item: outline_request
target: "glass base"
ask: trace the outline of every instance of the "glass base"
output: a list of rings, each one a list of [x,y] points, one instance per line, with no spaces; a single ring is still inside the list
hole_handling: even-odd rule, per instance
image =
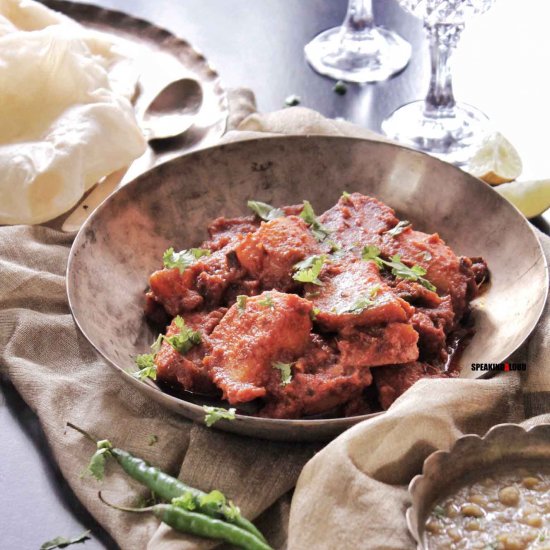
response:
[[[305,57],[315,70],[321,74],[326,75],[338,80],[361,83],[381,81],[402,70],[407,64],[411,55],[411,48],[410,44],[393,32],[380,27],[369,28],[361,31],[347,32],[341,27],[336,27],[323,32],[317,36],[304,47]]]
[[[489,130],[489,122],[485,114],[470,105],[457,103],[453,109],[444,109],[426,112],[426,103],[422,101],[415,101],[399,108],[382,122],[382,130],[386,136],[397,141],[402,144],[430,154],[458,166],[466,164],[475,152],[480,142]]]

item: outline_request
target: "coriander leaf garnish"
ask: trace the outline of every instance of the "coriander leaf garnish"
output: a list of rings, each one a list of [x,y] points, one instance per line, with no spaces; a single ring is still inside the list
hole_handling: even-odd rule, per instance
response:
[[[300,97],[294,94],[289,96],[285,99],[285,106],[289,107],[299,105],[301,101]]]
[[[390,236],[395,237],[399,235],[403,232],[405,228],[411,226],[411,222],[410,222],[406,220],[403,220],[398,222],[398,224],[391,229],[385,232],[386,234]]]
[[[299,216],[310,226],[311,231],[318,242],[322,242],[331,232],[331,231],[320,223],[317,218],[310,202],[304,199],[303,204],[303,209]]]
[[[106,460],[111,454],[112,445],[110,441],[106,440],[97,441],[97,450],[92,456],[86,470],[91,476],[100,481],[103,479]]]
[[[181,354],[185,354],[192,347],[201,343],[201,336],[199,332],[191,329],[185,325],[185,320],[180,316],[176,316],[173,321],[179,332],[170,336],[160,334],[151,346],[152,354],[142,354],[135,357],[135,362],[140,370],[131,374],[140,381],[149,378],[156,381],[157,375],[156,365],[154,361],[161,348],[162,342],[165,341]]]
[[[274,303],[271,294],[266,294],[263,298],[258,301],[258,304],[264,307],[274,308]]]
[[[136,356],[135,361],[140,370],[131,374],[131,375],[140,380],[143,380],[147,378],[151,378],[152,380],[156,380],[157,375],[156,366],[154,362],[154,354],[144,354]]]
[[[148,445],[151,446],[152,446],[158,442],[158,436],[153,434],[149,436],[148,441]]]
[[[164,337],[164,335],[160,334],[159,334],[157,338],[153,344],[151,345],[151,349],[154,355],[155,355],[160,351],[161,347]]]
[[[57,548],[64,548],[68,546],[73,544],[82,543],[91,538],[89,535],[91,531],[87,530],[81,534],[76,537],[70,539],[62,536],[55,537],[55,538],[42,544],[39,550],[53,550]]]
[[[380,290],[380,285],[376,284],[369,289],[368,295],[364,295],[360,296],[352,306],[339,311],[338,314],[349,313],[358,314],[371,307],[376,304],[375,298]]]
[[[210,255],[211,251],[207,249],[196,248],[192,248],[188,250],[183,250],[179,252],[174,251],[173,247],[169,247],[163,254],[163,261],[164,267],[169,269],[176,268],[182,273],[189,267],[195,263],[201,257]]]
[[[302,261],[296,263],[293,267],[296,271],[293,276],[294,280],[305,283],[311,283],[319,286],[323,284],[318,278],[319,275],[326,260],[326,255],[315,255],[309,257]]]
[[[245,310],[248,297],[249,296],[243,295],[238,295],[236,299],[237,308],[240,313],[241,313]]]
[[[231,408],[227,409],[218,407],[203,405],[203,409],[205,413],[205,417],[204,420],[207,427],[211,427],[213,424],[222,419],[229,420],[234,420],[235,418],[236,408]]]
[[[351,194],[346,191],[343,191],[341,197],[342,200],[348,201],[351,195]]]
[[[281,386],[285,386],[291,382],[292,378],[292,372],[291,370],[292,364],[280,362],[275,362],[272,366],[276,369],[280,370],[281,376]]]
[[[171,504],[177,507],[190,511],[197,509],[197,503],[194,495],[190,491],[186,491],[180,496],[172,499]]]
[[[193,346],[201,343],[201,336],[199,332],[187,327],[184,320],[181,316],[175,317],[173,322],[179,330],[179,332],[170,336],[163,336],[163,340],[170,344],[173,348],[181,354],[187,353]]]
[[[313,307],[310,313],[310,319],[313,321],[315,321],[317,317],[321,310],[319,308],[315,307]]]
[[[380,253],[380,248],[370,245],[364,247],[362,253],[362,260],[374,260],[380,269],[384,266],[391,268],[391,272],[395,277],[403,279],[410,280],[417,282],[429,290],[435,292],[437,289],[432,283],[423,277],[426,273],[426,271],[422,266],[416,265],[410,268],[401,262],[401,257],[399,254],[393,255],[390,262],[379,257]]]
[[[373,245],[368,245],[363,248],[362,253],[362,260],[372,260],[380,266],[382,261],[379,257],[380,253],[381,252],[379,248]]]
[[[439,518],[445,517],[446,515],[445,511],[443,507],[439,505],[436,505],[433,510],[432,512],[433,514],[434,515]]]
[[[338,80],[335,84],[333,88],[333,91],[339,95],[345,95],[347,92],[347,86],[344,81]]]
[[[355,303],[350,307],[340,311],[339,313],[350,313],[357,314],[361,313],[366,309],[372,307],[375,303],[373,300],[365,296],[361,296],[361,297],[357,299]]]
[[[438,289],[429,281],[423,277],[428,272],[424,268],[418,265],[414,265],[411,269],[402,263],[400,255],[397,254],[392,257],[390,262],[382,260],[385,265],[392,268],[392,274],[399,278],[404,279],[411,280],[419,283],[426,288],[434,292]]]
[[[248,200],[247,204],[248,208],[249,208],[260,218],[265,221],[270,221],[277,218],[284,217],[285,215],[283,210],[274,207],[264,202]]]

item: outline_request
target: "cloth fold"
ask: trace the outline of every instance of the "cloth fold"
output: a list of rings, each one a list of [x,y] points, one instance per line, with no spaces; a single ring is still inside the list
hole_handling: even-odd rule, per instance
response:
[[[208,548],[212,543],[172,533],[151,517],[114,512],[97,501],[98,487],[110,501],[132,504],[148,495],[113,463],[108,465],[104,483],[80,476],[95,448],[78,434],[64,428],[67,420],[124,448],[203,490],[220,489],[236,502],[250,519],[262,514],[259,523],[276,549],[285,546],[287,518],[290,510],[288,550],[335,548],[412,548],[402,515],[408,503],[405,484],[420,468],[423,459],[435,448],[447,448],[463,432],[483,432],[492,425],[504,421],[519,421],[549,409],[550,376],[547,371],[550,315],[547,305],[542,321],[522,351],[529,367],[526,378],[513,373],[482,381],[452,380],[421,381],[399,399],[387,413],[350,429],[311,459],[317,445],[280,443],[251,439],[200,427],[166,410],[127,386],[94,350],[77,329],[68,308],[65,289],[65,269],[72,236],[44,227],[0,227],[0,366],[39,418],[62,472],[75,493],[122,548],[158,550]],[[313,111],[297,107],[267,115],[243,116],[253,108],[249,98],[241,99],[240,114],[232,120],[239,130],[228,134],[227,140],[277,133],[337,134],[373,138],[373,133],[341,121],[329,121]],[[550,240],[540,235],[548,258]],[[291,508],[289,493],[299,477]],[[157,442],[150,446],[150,435],[157,435]]]
[[[99,502],[96,492],[101,489],[109,501],[132,504],[147,497],[147,491],[132,481],[114,464],[108,464],[105,481],[100,483],[82,474],[94,449],[92,444],[64,425],[69,420],[101,439],[105,438],[190,484],[206,491],[218,488],[236,502],[247,516],[254,518],[263,512],[293,487],[303,466],[313,454],[315,445],[269,442],[224,433],[199,426],[162,408],[128,386],[98,355],[77,328],[69,311],[65,288],[65,267],[72,237],[53,229],[37,226],[0,227],[0,271],[2,275],[0,294],[0,366],[38,417],[64,476],[79,499],[107,530],[122,549],[209,548],[213,544],[191,537],[176,536],[167,529],[157,531],[158,521],[152,517],[114,512]],[[157,443],[150,445],[151,435],[156,435]]]

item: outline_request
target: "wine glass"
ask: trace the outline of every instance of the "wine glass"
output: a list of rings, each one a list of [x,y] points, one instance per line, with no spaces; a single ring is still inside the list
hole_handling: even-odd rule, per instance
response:
[[[361,83],[385,80],[405,67],[410,59],[411,45],[395,33],[381,27],[375,26],[373,18],[372,0],[349,0],[347,13],[343,25],[323,31],[304,47],[305,57],[316,71],[335,79]]]
[[[470,17],[486,12],[495,0],[397,0],[403,8],[424,21],[424,26],[429,39],[431,63],[431,76],[428,92],[425,100],[415,101],[398,108],[382,124],[382,130],[388,137],[457,165],[463,165],[469,160],[476,147],[487,132],[489,123],[486,115],[476,108],[466,104],[456,102],[453,93],[451,72],[449,63],[452,52],[457,44],[465,23]]]

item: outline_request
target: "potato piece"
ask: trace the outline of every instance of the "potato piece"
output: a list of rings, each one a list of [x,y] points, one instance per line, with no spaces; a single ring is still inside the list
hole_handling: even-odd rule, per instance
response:
[[[204,364],[210,371],[216,385],[223,391],[224,396],[232,405],[249,401],[266,395],[266,385],[271,377],[281,374],[272,367],[275,361],[290,362],[303,354],[309,343],[312,325],[310,317],[311,303],[295,295],[271,291],[258,296],[247,298],[244,308],[234,304],[210,335],[211,352],[204,360]]]

